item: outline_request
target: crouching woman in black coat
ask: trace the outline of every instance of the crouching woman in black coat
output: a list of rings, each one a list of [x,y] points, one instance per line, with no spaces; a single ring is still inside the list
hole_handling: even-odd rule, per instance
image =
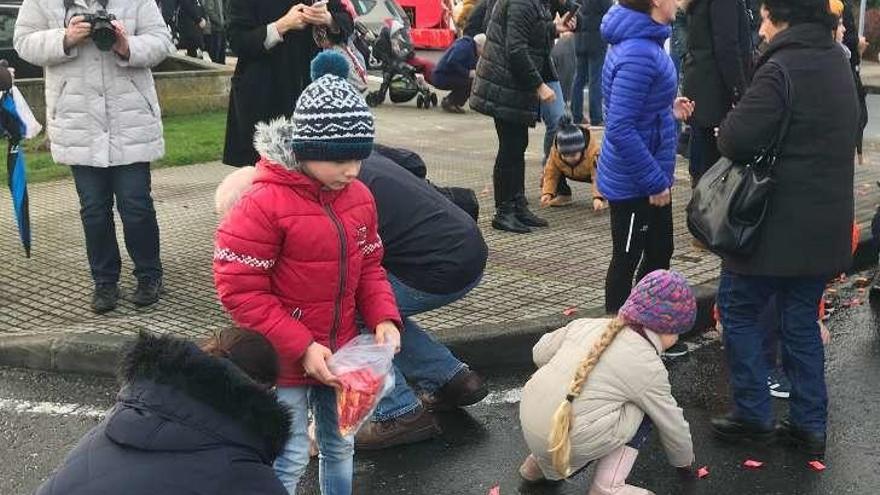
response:
[[[273,472],[272,464],[289,437],[290,420],[287,410],[278,403],[270,389],[277,378],[278,360],[272,345],[259,334],[237,329],[228,329],[201,346],[180,339],[141,334],[132,348],[125,354],[120,367],[121,388],[116,403],[102,422],[83,437],[61,466],[37,491],[36,495],[154,495],[235,494],[286,495],[286,491]]]

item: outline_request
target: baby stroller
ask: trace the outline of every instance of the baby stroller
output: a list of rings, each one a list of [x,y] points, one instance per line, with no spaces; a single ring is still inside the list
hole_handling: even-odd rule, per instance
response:
[[[417,107],[427,109],[438,106],[438,96],[422,81],[417,76],[418,70],[407,62],[414,54],[413,45],[406,27],[400,21],[391,19],[387,21],[381,30],[372,47],[371,56],[380,62],[382,70],[382,82],[379,90],[369,93],[366,98],[367,104],[372,107],[380,105],[384,102],[387,93],[393,103],[404,103],[416,98]]]

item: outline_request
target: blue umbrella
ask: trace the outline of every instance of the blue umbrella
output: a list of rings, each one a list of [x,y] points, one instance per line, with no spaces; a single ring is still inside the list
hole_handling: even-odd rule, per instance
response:
[[[8,183],[12,196],[13,205],[19,231],[20,238],[25,251],[26,257],[30,258],[31,246],[31,234],[28,196],[24,154],[22,148],[22,138],[26,131],[26,127],[19,115],[11,91],[5,91],[0,99],[0,128],[8,137],[7,171]]]

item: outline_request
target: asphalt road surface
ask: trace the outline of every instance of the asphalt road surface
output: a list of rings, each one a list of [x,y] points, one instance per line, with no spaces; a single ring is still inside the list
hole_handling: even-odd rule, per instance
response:
[[[713,334],[689,343],[695,350],[670,364],[674,392],[690,420],[699,464],[709,466],[710,477],[686,486],[679,482],[674,470],[668,466],[655,435],[638,460],[629,482],[666,494],[691,493],[719,495],[732,494],[875,494],[880,486],[880,442],[876,441],[880,425],[880,342],[878,319],[868,305],[838,310],[829,322],[833,338],[828,351],[827,371],[830,396],[830,428],[825,473],[811,472],[805,458],[777,446],[763,448],[726,446],[713,440],[708,433],[708,419],[727,408],[726,379],[720,344]],[[565,483],[526,486],[519,481],[516,469],[526,452],[517,420],[519,389],[528,378],[529,370],[497,370],[489,374],[493,393],[482,403],[465,411],[439,417],[445,431],[441,439],[403,448],[356,456],[355,494],[485,494],[493,485],[500,484],[501,494],[584,494],[588,490],[590,470]],[[78,438],[99,421],[103,411],[112,403],[116,388],[113,380],[82,376],[71,376],[0,368],[0,495],[30,494],[62,460]],[[317,493],[315,462],[299,490],[306,494]],[[740,467],[747,457],[766,462],[765,468],[755,472]],[[857,296],[855,289],[843,287],[841,300]],[[784,415],[785,401],[776,401],[780,415]]]

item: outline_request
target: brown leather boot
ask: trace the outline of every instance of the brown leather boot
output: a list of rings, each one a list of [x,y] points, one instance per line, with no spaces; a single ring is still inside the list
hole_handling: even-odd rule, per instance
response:
[[[468,368],[464,368],[459,372],[447,383],[435,392],[422,394],[420,398],[424,406],[431,411],[451,411],[458,408],[475,404],[479,402],[488,395],[488,389],[483,379],[475,372]]]
[[[378,450],[401,445],[416,443],[430,439],[442,433],[432,413],[421,407],[405,415],[388,421],[378,422],[367,421],[355,436],[355,450]]]

